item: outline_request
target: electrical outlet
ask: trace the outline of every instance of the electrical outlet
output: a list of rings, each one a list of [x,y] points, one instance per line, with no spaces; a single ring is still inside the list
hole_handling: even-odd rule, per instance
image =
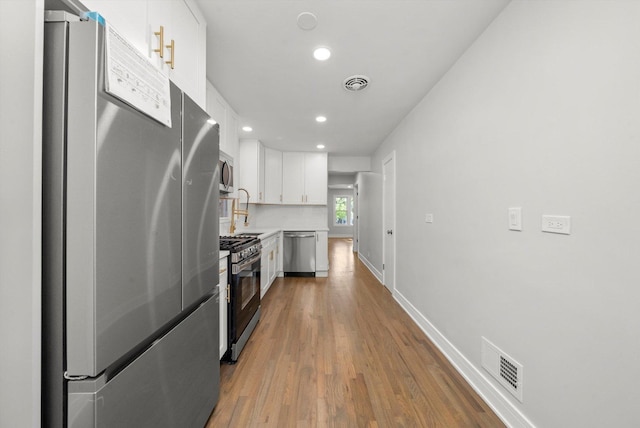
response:
[[[571,232],[571,216],[564,216],[542,215],[542,231],[550,233],[565,234],[569,235]]]
[[[428,223],[433,223],[434,219],[433,214],[429,213],[428,212],[425,216],[425,222]]]

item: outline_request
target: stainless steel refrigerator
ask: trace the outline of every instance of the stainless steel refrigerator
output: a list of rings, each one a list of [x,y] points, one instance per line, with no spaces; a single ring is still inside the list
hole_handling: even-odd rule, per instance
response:
[[[43,427],[203,427],[218,399],[219,389],[218,202],[218,126],[191,99],[170,83],[170,127],[105,91],[105,23],[81,21],[69,14],[49,13],[45,22],[43,184]]]

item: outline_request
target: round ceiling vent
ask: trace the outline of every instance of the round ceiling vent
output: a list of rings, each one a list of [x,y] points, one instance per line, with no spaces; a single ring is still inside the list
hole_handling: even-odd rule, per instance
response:
[[[317,23],[317,17],[313,13],[309,12],[303,12],[298,15],[297,19],[297,23],[300,29],[308,31],[312,30],[316,27]]]
[[[369,77],[362,75],[355,75],[344,79],[343,86],[346,90],[354,92],[360,91],[366,88],[369,84]]]

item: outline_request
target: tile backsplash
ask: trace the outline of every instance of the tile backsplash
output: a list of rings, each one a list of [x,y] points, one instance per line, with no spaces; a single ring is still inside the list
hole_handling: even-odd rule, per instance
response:
[[[236,232],[240,232],[244,229],[287,229],[291,230],[296,229],[323,229],[327,228],[328,216],[326,206],[307,206],[285,205],[259,205],[251,204],[249,207],[249,225],[244,227],[244,217],[236,218]],[[223,212],[231,213],[231,206],[229,201],[228,211],[223,211],[221,206],[220,229],[220,235],[228,235],[231,223],[230,216],[222,217]]]

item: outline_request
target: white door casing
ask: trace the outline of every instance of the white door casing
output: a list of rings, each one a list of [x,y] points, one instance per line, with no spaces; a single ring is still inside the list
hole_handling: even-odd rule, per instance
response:
[[[353,241],[352,248],[353,252],[359,252],[358,244],[359,238],[359,189],[358,184],[354,184],[354,192],[353,196],[354,200],[354,204],[353,235]]]
[[[384,158],[382,163],[383,175],[383,228],[382,232],[383,236],[383,269],[382,273],[383,279],[383,283],[388,290],[393,293],[395,286],[395,280],[396,248],[395,244],[396,240],[395,219],[396,215],[395,184],[395,151],[392,151],[388,156]]]

